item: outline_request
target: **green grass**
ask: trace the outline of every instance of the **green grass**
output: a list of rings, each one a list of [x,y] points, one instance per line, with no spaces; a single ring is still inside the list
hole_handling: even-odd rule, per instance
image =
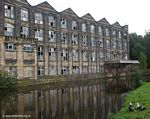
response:
[[[150,119],[150,83],[144,83],[142,86],[137,89],[133,91],[129,92],[128,96],[126,98],[125,102],[124,102],[122,107],[120,111],[114,115],[109,118],[112,119]],[[130,102],[132,102],[133,106],[136,107],[136,102],[140,102],[138,103],[142,104],[147,108],[143,111],[137,111],[135,110],[132,112],[129,111],[128,108]]]

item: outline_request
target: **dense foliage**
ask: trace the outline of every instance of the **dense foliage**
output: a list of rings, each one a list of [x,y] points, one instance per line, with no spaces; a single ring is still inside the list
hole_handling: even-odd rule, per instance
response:
[[[8,73],[4,72],[0,72],[0,90],[9,89],[15,88],[16,86],[17,80],[15,79],[18,79],[14,76]]]
[[[129,34],[129,40],[130,44],[129,42],[130,46],[129,44],[130,48],[130,58],[132,59],[136,59],[137,61],[137,58],[140,62],[140,68],[144,69],[149,68],[150,70],[150,33],[147,33],[144,37],[140,35],[135,34],[137,33],[131,33],[133,34]]]

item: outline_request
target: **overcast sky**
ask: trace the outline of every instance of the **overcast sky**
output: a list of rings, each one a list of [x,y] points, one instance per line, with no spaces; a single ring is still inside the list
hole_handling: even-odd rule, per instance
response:
[[[49,4],[53,7],[59,12],[64,10],[70,7],[76,14],[80,17],[86,14],[86,13],[90,13],[94,18],[96,21],[101,19],[105,17],[111,25],[117,21],[123,26],[124,25],[129,25],[129,31],[130,33],[135,32],[139,35],[143,35],[145,34],[145,30],[149,30],[150,28],[150,0],[47,0]],[[33,0],[29,1],[29,0],[27,1],[32,5],[36,5],[40,3],[46,1],[44,0]]]

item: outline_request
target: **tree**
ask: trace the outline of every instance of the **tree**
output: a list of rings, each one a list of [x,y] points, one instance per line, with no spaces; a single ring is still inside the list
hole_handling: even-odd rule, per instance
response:
[[[147,59],[146,55],[142,52],[141,52],[139,57],[140,65],[141,69],[145,70],[147,67]]]

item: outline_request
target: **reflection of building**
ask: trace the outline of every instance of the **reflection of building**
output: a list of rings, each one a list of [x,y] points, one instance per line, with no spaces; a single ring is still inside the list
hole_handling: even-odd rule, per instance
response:
[[[82,17],[78,17],[71,8],[69,8],[61,12],[57,12],[49,3],[45,2],[39,4],[35,6],[31,6],[26,0],[1,0],[0,9],[0,62],[0,68],[9,72],[17,73],[18,78],[33,78],[35,79],[39,76],[59,75],[72,74],[78,74],[103,73],[104,69],[104,61],[123,60],[128,60],[128,48],[129,44],[128,39],[128,26],[122,26],[117,22],[112,25],[111,26],[105,18],[98,21],[95,21],[91,15],[87,14]]]

